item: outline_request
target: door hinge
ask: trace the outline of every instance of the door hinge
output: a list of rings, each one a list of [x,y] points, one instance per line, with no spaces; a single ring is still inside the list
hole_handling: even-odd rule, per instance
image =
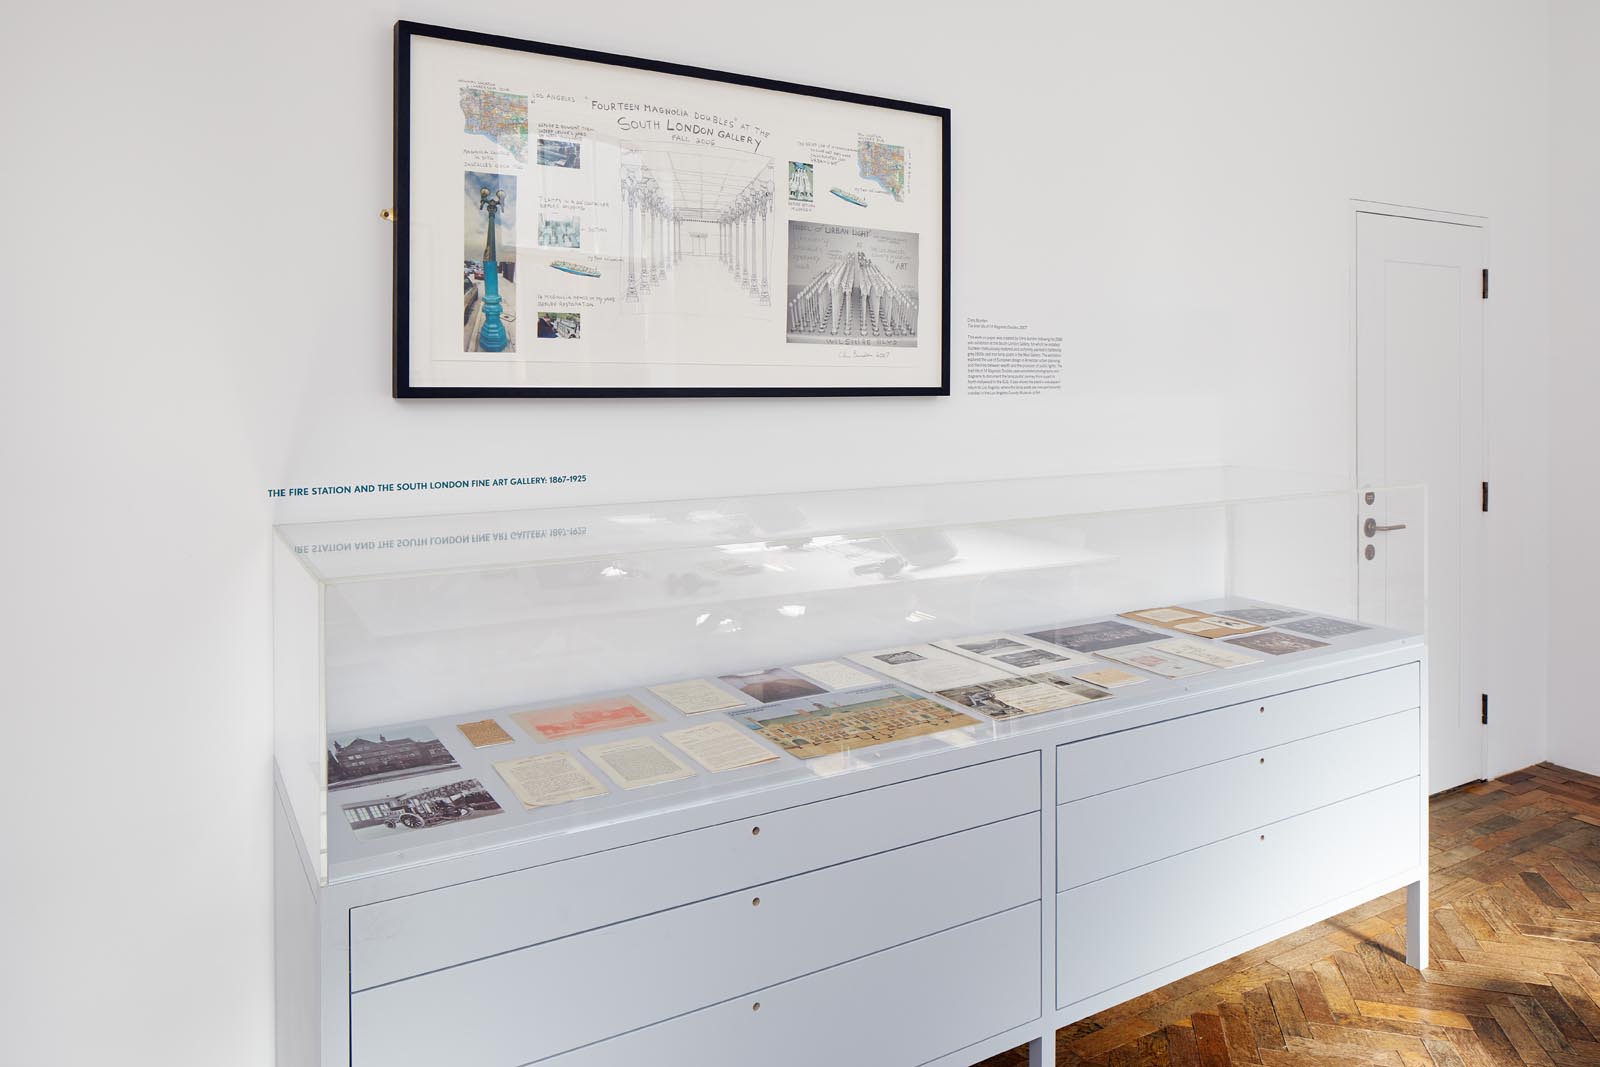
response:
[[[1487,725],[1489,720],[1489,699],[1487,694],[1481,694],[1481,724]]]
[[[1481,491],[1481,511],[1485,513],[1489,512],[1489,483],[1483,480]]]
[[[1481,295],[1482,299],[1488,299],[1489,295],[1489,270],[1483,267],[1481,275]]]

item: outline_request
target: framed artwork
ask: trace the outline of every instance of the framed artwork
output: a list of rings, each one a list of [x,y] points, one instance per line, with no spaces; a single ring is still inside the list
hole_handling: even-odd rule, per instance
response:
[[[950,112],[945,108],[401,21],[395,27],[395,397],[557,397],[949,395],[950,307]]]

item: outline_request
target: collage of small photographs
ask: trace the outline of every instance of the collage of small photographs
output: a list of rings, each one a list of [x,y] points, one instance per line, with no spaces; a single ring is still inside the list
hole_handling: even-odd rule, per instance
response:
[[[1099,620],[1045,629],[990,633],[848,654],[840,659],[668,682],[615,694],[450,723],[411,724],[329,736],[327,774],[331,792],[360,791],[361,798],[338,805],[356,839],[382,838],[499,815],[506,810],[480,778],[465,776],[455,748],[505,749],[492,768],[526,811],[541,810],[608,795],[792,760],[811,760],[976,726],[988,721],[1019,719],[1114,700],[1120,691],[1157,679],[1186,679],[1322,649],[1372,626],[1287,608],[1255,605],[1228,609],[1226,615],[1180,606],[1146,608]],[[654,729],[681,716],[682,725]]]

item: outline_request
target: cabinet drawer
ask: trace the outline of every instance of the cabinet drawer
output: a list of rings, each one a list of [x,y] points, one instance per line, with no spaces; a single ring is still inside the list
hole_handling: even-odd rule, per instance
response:
[[[1414,663],[1275,695],[1058,747],[1058,802],[1064,803],[1420,706],[1419,665]]]
[[[355,991],[452,966],[910,844],[1040,810],[1038,753],[1025,754],[599,853],[351,909],[351,989]]]
[[[355,1067],[434,1067],[441,1062],[465,1062],[480,1067],[510,1067],[552,1055],[1032,902],[1040,898],[1038,812],[950,836],[352,994],[351,1017]],[[646,880],[654,873],[642,870],[633,876]]]
[[[1058,1003],[1060,1007],[1127,982],[1422,864],[1420,779],[1411,779],[1275,824],[1058,894]]]
[[[598,1044],[552,1060],[551,1067],[635,1067],[645,1064],[709,1067],[815,1067],[826,1064],[914,1067],[1039,1018],[1039,904],[1033,904]]]
[[[1063,890],[1195,848],[1420,774],[1420,712],[1414,709],[1061,805],[1057,823],[1059,887]]]

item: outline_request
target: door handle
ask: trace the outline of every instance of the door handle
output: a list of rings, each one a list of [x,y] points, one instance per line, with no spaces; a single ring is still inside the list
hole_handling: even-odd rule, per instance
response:
[[[1406,523],[1400,523],[1385,525],[1381,525],[1373,518],[1368,517],[1365,521],[1363,528],[1365,535],[1369,538],[1373,537],[1376,533],[1403,530],[1407,528]]]

